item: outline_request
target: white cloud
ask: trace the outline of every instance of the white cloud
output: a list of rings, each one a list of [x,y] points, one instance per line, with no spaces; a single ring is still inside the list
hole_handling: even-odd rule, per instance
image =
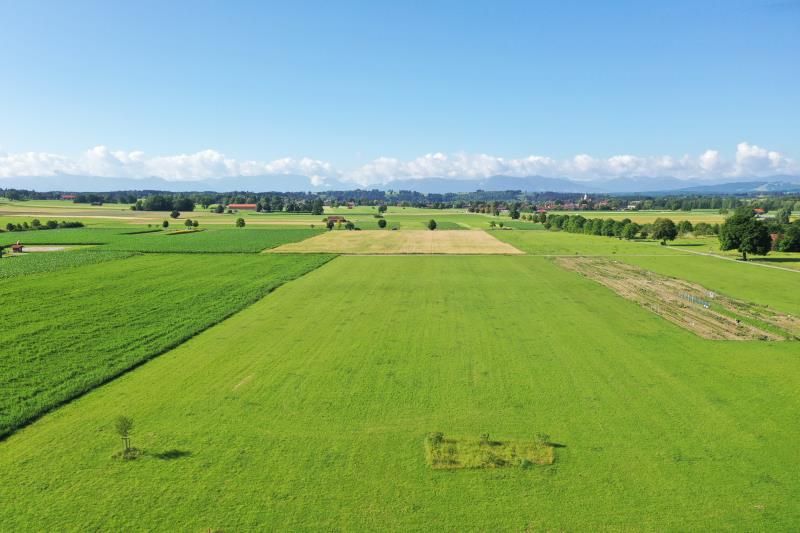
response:
[[[337,170],[330,162],[309,158],[284,158],[266,162],[254,160],[238,160],[211,149],[189,154],[150,156],[141,151],[116,151],[103,146],[94,147],[77,157],[35,152],[0,154],[0,177],[47,176],[62,174],[128,178],[160,177],[172,181],[267,175],[306,175],[314,186],[321,186],[335,179],[363,186],[383,184],[400,179],[418,179],[431,177],[479,179],[495,175],[565,177],[581,180],[606,179],[637,176],[643,177],[716,178],[760,177],[777,174],[800,174],[800,165],[785,155],[746,142],[738,143],[733,159],[725,159],[718,150],[707,150],[698,156],[641,156],[626,154],[603,158],[580,154],[566,160],[537,155],[510,159],[486,154],[448,153],[434,152],[409,160],[381,157],[350,171]]]

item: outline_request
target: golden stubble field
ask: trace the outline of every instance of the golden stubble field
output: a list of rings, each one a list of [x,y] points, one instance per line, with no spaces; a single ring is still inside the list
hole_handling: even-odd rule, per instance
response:
[[[325,253],[348,254],[488,254],[515,255],[524,253],[511,245],[501,241],[483,231],[440,231],[418,230],[402,230],[398,231],[331,231],[300,242],[288,244],[272,249],[269,253]]]

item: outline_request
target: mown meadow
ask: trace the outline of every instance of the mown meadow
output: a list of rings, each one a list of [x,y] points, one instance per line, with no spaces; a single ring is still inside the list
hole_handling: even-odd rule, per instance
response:
[[[0,523],[9,530],[173,530],[176,526],[189,531],[314,530],[793,530],[800,521],[800,464],[797,460],[800,359],[792,342],[732,342],[703,340],[542,256],[338,257],[152,361],[58,409],[0,443],[0,477],[15,482],[0,484]],[[553,465],[442,470],[428,466],[424,439],[433,431],[463,438],[524,442],[543,432],[557,446]],[[133,444],[144,454],[132,462],[112,458],[122,445],[112,426],[118,414],[134,419]],[[196,312],[207,299],[198,299],[180,313]],[[156,261],[150,256],[120,261]]]
[[[0,281],[0,297],[6,305],[0,306],[0,322],[4,325],[0,360],[0,438],[56,406],[171,348],[256,301],[280,285],[317,267],[330,259],[324,256],[208,255],[138,255],[110,252],[118,259],[71,268],[71,264],[49,265],[57,269],[35,274],[29,273]],[[8,263],[25,265],[31,259],[38,265],[52,257],[75,258],[80,262],[84,257],[109,259],[101,252],[60,252],[33,257],[1,259],[3,268]]]

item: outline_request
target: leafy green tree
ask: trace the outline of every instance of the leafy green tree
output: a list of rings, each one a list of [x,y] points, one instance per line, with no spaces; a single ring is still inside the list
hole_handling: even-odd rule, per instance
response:
[[[666,241],[673,241],[677,236],[678,231],[676,226],[672,220],[668,218],[657,218],[652,225],[652,232],[651,234],[654,239],[660,240],[662,245],[666,245]]]
[[[431,219],[428,223],[427,226],[429,230],[434,230],[437,228],[437,224],[435,220]]]
[[[491,228],[495,228],[496,226],[496,222],[493,220],[492,219],[489,223],[489,224]]]
[[[221,203],[220,203],[216,205],[214,209],[214,213],[219,214],[225,213],[224,212],[224,205]]]
[[[378,206],[378,212],[381,214],[387,212],[388,207],[384,204],[382,204]]]
[[[755,218],[751,209],[739,209],[721,225],[719,236],[720,250],[727,250],[737,249],[742,255],[742,260],[747,261],[747,253],[758,255],[766,255],[770,250],[772,243],[767,227],[759,220]]]
[[[782,208],[776,212],[776,216],[775,219],[777,223],[784,225],[789,224],[792,210],[788,208]]]
[[[328,220],[326,224],[326,226],[329,231],[333,230],[335,224],[334,223],[332,220]]]
[[[195,228],[199,227],[199,221],[197,220],[193,220],[192,225]]]
[[[313,201],[312,205],[311,210],[312,215],[319,215],[323,214],[324,210],[323,201],[319,198],[317,198]]]
[[[678,235],[685,235],[692,232],[694,228],[691,222],[687,220],[682,220],[677,225]]]
[[[184,224],[187,229],[192,227],[193,225],[193,221],[190,219],[186,219],[184,223]]]
[[[170,217],[174,219],[176,219],[180,217],[180,212],[176,210],[174,210],[170,213]]]
[[[164,220],[162,223],[162,227],[164,228],[168,228],[169,226],[169,222],[168,220]]]
[[[134,426],[133,420],[131,418],[124,416],[119,416],[115,421],[115,427],[117,434],[122,438],[125,453],[131,449],[130,442],[130,436]]]
[[[387,223],[385,219],[383,218],[382,218],[378,220],[378,227],[382,229],[386,227]]]
[[[245,227],[246,223],[244,219],[240,217],[236,219],[235,225],[237,228],[241,228]]]
[[[33,219],[31,222],[31,226],[38,229],[41,225],[41,223],[39,219]]]
[[[785,252],[800,252],[800,219],[787,227],[785,232],[778,242],[777,247],[778,251]]]
[[[355,226],[355,225],[353,222],[349,221],[347,223],[346,221],[345,228],[347,230],[354,230]]]
[[[621,236],[625,239],[630,240],[635,239],[638,232],[640,228],[639,225],[633,222],[624,225]]]

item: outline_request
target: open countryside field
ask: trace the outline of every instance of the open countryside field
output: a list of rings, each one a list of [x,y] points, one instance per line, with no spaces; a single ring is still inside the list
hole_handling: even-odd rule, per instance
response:
[[[689,529],[788,530],[800,521],[796,413],[799,406],[797,344],[786,342],[731,342],[702,340],[544,257],[341,257],[292,282],[247,309],[145,365],[63,407],[0,443],[0,476],[16,482],[0,484],[0,519],[7,529],[170,529],[174,523],[189,531],[276,529],[504,530]],[[541,431],[559,446],[553,466],[442,471],[426,465],[424,439],[432,431],[465,438],[525,439]],[[122,462],[110,458],[120,448],[112,420],[122,412],[136,420],[133,444],[146,452],[136,461]],[[332,318],[331,309],[338,309],[347,318]]]
[[[324,263],[328,258],[320,256],[209,255],[205,256],[155,255],[124,258],[126,254],[114,254],[123,258],[106,262],[58,270],[57,277],[44,273],[19,276],[1,282],[3,301],[15,304],[0,306],[0,321],[4,324],[0,370],[0,437],[48,410],[179,344],[200,331],[254,302],[280,285]],[[3,268],[7,262],[18,263],[28,258],[1,259]],[[65,258],[77,252],[59,252]]]
[[[276,253],[324,253],[347,254],[519,254],[524,253],[506,243],[499,241],[484,231],[440,231],[418,230],[394,231],[385,230],[378,232],[348,231],[331,231],[303,241],[284,245],[271,250]]]

